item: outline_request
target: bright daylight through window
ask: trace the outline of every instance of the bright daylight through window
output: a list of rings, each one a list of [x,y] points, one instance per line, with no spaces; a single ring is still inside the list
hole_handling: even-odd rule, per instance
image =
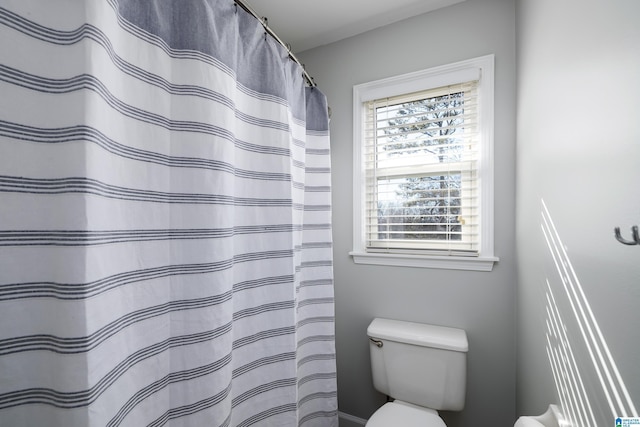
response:
[[[497,259],[493,256],[492,171],[493,105],[493,57],[489,56],[357,86],[354,90],[354,191],[356,198],[354,218],[354,262],[364,263],[478,270],[490,270]]]

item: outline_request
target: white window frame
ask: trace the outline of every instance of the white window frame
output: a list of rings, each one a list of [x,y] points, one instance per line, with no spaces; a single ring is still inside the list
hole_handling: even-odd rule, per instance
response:
[[[354,211],[353,224],[354,228],[352,257],[355,263],[381,265],[483,271],[492,271],[495,262],[499,260],[494,254],[494,184],[493,147],[494,125],[494,54],[362,84],[353,87],[353,158],[354,166],[353,187]],[[387,253],[367,252],[365,241],[365,192],[366,180],[362,152],[364,144],[364,103],[368,101],[431,89],[478,79],[480,148],[479,168],[480,192],[480,248],[476,257],[391,252]]]

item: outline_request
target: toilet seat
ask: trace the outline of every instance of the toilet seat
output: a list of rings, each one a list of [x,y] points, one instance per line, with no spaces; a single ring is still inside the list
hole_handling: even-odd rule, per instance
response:
[[[446,427],[446,425],[435,410],[421,407],[396,400],[397,401],[387,403],[377,410],[367,422],[365,427],[395,427],[399,426],[408,427]]]

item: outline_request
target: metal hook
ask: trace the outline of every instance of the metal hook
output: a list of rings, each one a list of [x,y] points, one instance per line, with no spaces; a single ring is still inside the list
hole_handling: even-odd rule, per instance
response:
[[[639,231],[638,226],[634,226],[631,228],[632,232],[632,236],[634,240],[629,240],[622,238],[619,227],[615,227],[614,231],[615,235],[615,238],[621,243],[627,245],[640,245],[640,235]]]

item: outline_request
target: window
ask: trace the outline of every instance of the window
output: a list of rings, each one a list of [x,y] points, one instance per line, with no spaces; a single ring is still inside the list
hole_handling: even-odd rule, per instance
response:
[[[356,263],[361,263],[490,271],[497,260],[493,255],[493,165],[493,55],[356,86],[354,90],[354,247],[352,254]]]

